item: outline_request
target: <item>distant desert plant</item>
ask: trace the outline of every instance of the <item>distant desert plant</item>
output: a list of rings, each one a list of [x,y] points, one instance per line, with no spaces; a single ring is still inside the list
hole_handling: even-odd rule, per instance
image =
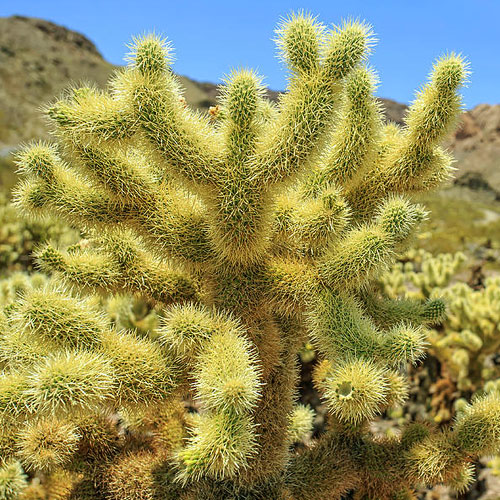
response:
[[[411,195],[433,189],[451,176],[451,158],[438,144],[453,129],[462,106],[457,90],[467,78],[467,63],[453,53],[439,59],[406,116],[406,126],[384,125],[374,93],[378,78],[365,62],[374,42],[370,27],[360,22],[346,22],[329,30],[309,15],[296,14],[283,21],[276,32],[280,53],[290,72],[289,87],[276,106],[266,100],[260,78],[251,70],[232,71],[223,84],[218,106],[205,116],[188,109],[171,67],[172,47],[152,34],[135,40],[127,68],[116,73],[106,94],[89,87],[75,89],[46,109],[59,145],[39,143],[25,149],[17,159],[25,178],[15,193],[16,204],[34,216],[51,213],[79,228],[87,238],[66,250],[47,245],[36,253],[44,269],[86,290],[137,294],[154,304],[159,312],[158,326],[146,336],[114,327],[89,301],[60,285],[27,293],[5,312],[3,342],[10,341],[20,354],[5,360],[0,389],[3,454],[0,482],[2,498],[16,498],[26,485],[25,471],[43,479],[27,488],[45,488],[51,498],[107,499],[334,499],[353,489],[356,498],[413,499],[415,485],[445,482],[460,490],[470,482],[474,457],[497,449],[500,437],[500,398],[493,393],[468,406],[452,429],[440,433],[419,422],[407,426],[400,439],[378,439],[369,430],[370,420],[406,397],[408,388],[401,367],[424,356],[427,324],[442,317],[442,301],[385,301],[370,293],[369,284],[392,263],[425,215],[424,208],[409,201]],[[330,412],[329,429],[298,452],[291,444],[309,434],[312,412],[295,404],[298,382],[297,354],[309,337],[324,360],[316,379]]]
[[[459,270],[463,274],[463,267],[468,258],[462,253],[433,255],[422,250],[416,251],[412,250],[405,255],[405,263],[398,263],[380,277],[380,282],[383,293],[391,299],[410,299],[431,300],[441,299],[445,301],[447,310],[446,317],[438,329],[430,329],[428,337],[430,351],[440,362],[443,370],[461,392],[476,391],[482,388],[485,383],[500,376],[500,369],[495,362],[494,358],[500,346],[500,277],[491,276],[484,279],[482,284],[475,289],[460,278]]]
[[[50,240],[58,244],[67,245],[78,241],[79,233],[60,220],[49,217],[39,220],[32,220],[20,216],[18,211],[4,194],[0,192],[0,276],[5,276],[15,271],[32,270],[33,266],[33,250],[43,242]]]
[[[416,369],[418,377],[426,379],[418,392],[419,412],[429,419],[441,424],[448,422],[468,408],[468,400],[494,393],[500,394],[500,367],[498,363],[498,352],[500,345],[500,279],[497,274],[484,278],[475,287],[464,281],[464,275],[471,272],[464,268],[469,259],[462,253],[433,255],[423,250],[410,250],[401,257],[403,261],[397,263],[379,278],[382,293],[392,299],[443,299],[446,304],[446,318],[428,332],[429,351],[437,364],[441,379],[431,381],[427,370]],[[489,463],[495,475],[500,475],[500,458],[496,456]],[[415,410],[415,404],[410,404],[407,410]],[[412,411],[404,416],[410,418]]]

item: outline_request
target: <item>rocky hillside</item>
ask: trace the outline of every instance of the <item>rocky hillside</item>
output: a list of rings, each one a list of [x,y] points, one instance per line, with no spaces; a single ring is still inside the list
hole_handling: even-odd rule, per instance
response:
[[[40,106],[52,99],[73,83],[92,82],[102,88],[116,67],[105,61],[93,43],[83,35],[47,21],[39,19],[15,16],[0,19],[0,157],[5,157],[21,141],[46,137],[46,128],[39,110]],[[462,184],[490,189],[500,192],[500,105],[494,106],[483,104],[464,114],[462,126],[449,143],[457,158],[458,176]],[[211,83],[199,83],[181,76],[188,103],[199,109],[206,109],[215,102],[217,87]],[[386,115],[392,121],[401,123],[407,106],[388,99],[382,99]],[[269,91],[268,96],[274,100],[279,96],[277,92]]]
[[[458,183],[474,188],[490,188],[496,192],[496,197],[500,200],[500,104],[492,105],[482,104],[463,114],[461,126],[448,145],[454,150],[458,170],[457,175]]]
[[[100,87],[105,85],[110,75],[116,67],[105,61],[93,43],[81,34],[44,20],[16,16],[0,19],[0,148],[6,149],[22,141],[45,136],[46,128],[39,110],[40,106],[52,99],[73,83],[91,82]],[[182,78],[187,98],[191,104],[197,107],[208,107],[214,99],[202,86],[186,78]]]

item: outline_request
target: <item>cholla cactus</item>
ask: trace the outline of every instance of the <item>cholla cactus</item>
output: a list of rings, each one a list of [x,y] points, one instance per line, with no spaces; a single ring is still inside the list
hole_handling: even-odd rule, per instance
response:
[[[20,217],[17,208],[0,192],[0,276],[14,271],[31,270],[33,266],[32,255],[34,248],[42,242],[51,239],[55,244],[66,245],[79,241],[79,233],[60,221],[50,216],[36,221]]]
[[[162,310],[158,327],[149,339],[108,328],[97,313],[84,302],[51,289],[27,295],[6,320],[9,335],[18,335],[19,353],[6,368],[0,391],[1,413],[27,422],[19,437],[16,455],[27,469],[48,469],[52,498],[170,499],[331,499],[355,489],[357,498],[412,498],[415,483],[464,482],[472,458],[497,445],[500,437],[500,398],[489,397],[475,404],[449,433],[435,433],[418,424],[408,427],[400,440],[377,441],[368,430],[369,420],[406,396],[407,386],[398,368],[423,356],[426,323],[442,314],[442,302],[381,302],[366,286],[387,267],[426,214],[406,197],[435,187],[450,175],[450,157],[438,145],[455,123],[462,105],[456,91],[468,76],[464,59],[452,54],[439,59],[407,115],[405,128],[384,124],[374,94],[377,76],[364,64],[374,40],[368,25],[351,21],[329,30],[308,15],[298,14],[284,21],[277,31],[280,52],[290,71],[289,88],[275,107],[265,100],[260,78],[250,70],[233,71],[224,82],[218,108],[207,118],[188,109],[171,67],[171,47],[155,35],[138,39],[133,44],[129,67],[115,75],[106,94],[91,88],[76,89],[47,109],[60,145],[36,144],[19,154],[19,165],[26,178],[15,194],[18,205],[31,214],[53,212],[81,229],[88,240],[67,250],[46,246],[37,253],[42,266],[74,284],[111,293],[129,292],[144,296]],[[297,384],[297,354],[309,335],[327,365],[318,380],[331,412],[330,430],[302,452],[292,452],[292,441],[304,435],[305,415],[293,408]],[[128,444],[116,451],[110,419],[121,414]],[[191,395],[197,411],[190,415],[167,409]],[[44,429],[56,438],[44,443]]]
[[[439,329],[430,329],[428,337],[431,352],[442,364],[446,373],[461,391],[475,391],[481,388],[484,383],[499,376],[500,371],[493,358],[500,346],[500,279],[496,276],[485,278],[483,287],[476,290],[459,279],[466,256],[462,253],[433,255],[422,250],[410,252],[404,256],[405,263],[400,262],[395,265],[379,279],[380,288],[386,296],[392,299],[417,299],[445,300],[447,313]]]
[[[480,397],[486,394],[490,394],[495,393],[500,396],[500,378],[492,380],[488,380],[481,389],[477,390],[473,397]],[[489,459],[486,463],[492,474],[496,476],[500,476],[500,455],[496,455],[492,457],[489,457]],[[454,408],[457,414],[460,415],[464,410],[468,408],[467,400],[465,398],[461,398],[455,401]]]
[[[477,290],[473,289],[464,283],[457,283],[442,290],[434,290],[434,294],[440,294],[446,301],[448,305],[448,316],[444,325],[444,333],[432,332],[430,339],[436,356],[446,364],[452,375],[458,382],[459,390],[478,390],[485,382],[500,376],[500,369],[492,357],[497,354],[500,347],[500,277],[490,277],[485,279],[484,288]]]
[[[28,289],[39,288],[46,284],[49,278],[43,273],[34,273],[30,274],[23,272],[14,272],[8,277],[0,281],[0,307],[5,308],[9,306],[15,302],[19,295],[25,293]]]
[[[404,254],[402,262],[397,262],[390,270],[383,274],[379,280],[383,293],[391,299],[395,299],[399,297],[425,299],[429,298],[432,294],[436,294],[435,289],[447,287],[468,258],[461,251],[454,254],[445,253],[434,255],[422,249],[416,250],[412,249]]]
[[[28,485],[25,473],[24,473],[21,465],[18,461],[1,459],[0,462],[0,498],[3,500],[14,500],[18,498],[26,488]]]
[[[107,297],[104,305],[112,323],[118,329],[134,330],[142,336],[147,336],[158,327],[158,312],[155,306],[140,298],[129,294],[118,294]]]

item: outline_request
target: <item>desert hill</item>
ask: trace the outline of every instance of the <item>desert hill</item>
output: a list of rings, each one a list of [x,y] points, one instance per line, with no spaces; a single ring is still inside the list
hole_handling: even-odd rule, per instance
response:
[[[473,188],[482,186],[488,189],[487,183],[497,194],[497,199],[500,199],[500,104],[493,105],[481,104],[463,114],[461,126],[454,135],[449,143],[457,161],[457,182]]]
[[[0,157],[5,157],[22,141],[46,137],[47,131],[39,109],[42,104],[48,102],[75,82],[92,82],[100,87],[104,86],[108,78],[117,67],[105,61],[94,44],[82,34],[45,20],[16,16],[0,19]],[[455,151],[458,182],[472,187],[491,189],[500,194],[500,105],[482,104],[464,114],[461,127],[449,141],[449,146]],[[216,102],[217,86],[211,83],[200,83],[181,76],[188,103],[197,109],[207,109]],[[381,99],[388,119],[402,124],[406,105],[387,99]],[[269,91],[268,98],[275,100],[279,92]]]
[[[104,60],[93,43],[81,34],[44,20],[19,16],[5,18],[0,18],[0,148],[4,149],[33,138],[46,136],[46,128],[39,109],[42,104],[48,102],[72,84],[82,82],[91,82],[102,88],[116,67]],[[201,108],[210,106],[214,99],[203,85],[181,77],[187,99],[191,105]]]

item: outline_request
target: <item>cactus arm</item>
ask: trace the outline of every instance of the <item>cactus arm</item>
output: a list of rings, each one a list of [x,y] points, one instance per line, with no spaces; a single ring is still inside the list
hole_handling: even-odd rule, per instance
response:
[[[11,317],[11,328],[40,339],[44,344],[51,343],[53,348],[50,353],[40,352],[38,358],[9,376],[3,376],[0,380],[0,414],[3,425],[13,417],[22,423],[22,419],[28,419],[24,430],[20,431],[23,465],[40,470],[62,465],[60,460],[67,459],[76,451],[75,444],[82,438],[89,438],[66,424],[87,419],[87,425],[95,425],[94,418],[84,413],[105,409],[112,395],[114,404],[135,407],[139,404],[149,404],[163,401],[170,396],[180,382],[180,371],[174,360],[154,341],[125,332],[117,332],[111,329],[90,299],[84,300],[78,296],[71,296],[52,283],[40,290],[33,289],[29,291]],[[45,421],[37,418],[46,415]]]
[[[274,311],[284,314],[286,316],[292,316],[301,315],[310,296],[317,286],[316,272],[313,267],[300,260],[291,258],[275,258],[266,268],[262,277],[266,297]]]
[[[292,412],[290,415],[290,420],[288,429],[289,441],[292,444],[298,442],[304,442],[310,438],[313,428],[313,422],[315,415],[314,410],[308,406],[299,404],[294,407]]]
[[[17,372],[3,372],[0,381],[0,419],[3,423],[8,422],[13,418],[17,418],[25,412],[27,407],[27,396],[26,391],[29,386],[26,374]]]
[[[72,170],[61,160],[54,147],[42,144],[36,144],[21,153],[18,157],[18,164],[22,173],[26,175],[27,179],[15,193],[15,199],[19,207],[40,215],[42,208],[54,209],[72,223],[81,226],[87,223],[99,225],[105,223],[115,223],[124,217],[124,207],[84,177]]]
[[[87,250],[85,251],[63,252],[50,245],[45,245],[37,254],[40,265],[43,270],[60,273],[71,282],[79,284],[85,287],[89,287],[107,290],[112,290],[116,288],[120,288],[120,272],[119,268],[114,261],[111,255],[100,252]]]
[[[389,197],[380,206],[372,223],[366,223],[348,232],[340,242],[334,242],[319,259],[319,275],[324,284],[338,290],[345,288],[351,289],[362,286],[385,270],[394,257],[395,251],[422,219],[425,213],[420,206],[411,204],[401,198]]]
[[[82,87],[69,92],[66,97],[55,102],[46,108],[45,113],[56,125],[64,136],[68,136],[72,139],[77,139],[82,136],[91,137],[99,141],[129,139],[137,130],[137,123],[134,123],[134,117],[123,101],[113,96],[89,87]]]
[[[115,201],[98,189],[94,189],[87,185],[83,184],[83,180],[73,176],[70,186],[62,182],[48,187],[46,183],[31,179],[25,179],[17,186],[14,195],[14,202],[21,211],[36,218],[42,218],[49,213],[55,213],[71,225],[80,228],[86,228],[90,225],[103,227],[103,226],[122,222],[127,216],[127,211],[123,205]],[[64,189],[71,187],[71,191]]]
[[[14,500],[19,497],[28,485],[28,477],[24,472],[20,462],[14,459],[3,459],[0,463],[0,495],[6,500]]]
[[[26,406],[31,413],[48,416],[53,415],[62,415],[80,411],[93,411],[103,407],[110,402],[116,388],[116,383],[110,362],[97,352],[69,351],[57,351],[46,357],[40,359],[30,368],[27,375]]]
[[[328,291],[316,295],[315,305],[308,315],[308,322],[310,334],[316,346],[330,360],[348,357],[363,357],[370,358],[376,354],[380,346],[380,340],[373,322],[363,315],[360,307],[351,297]]]
[[[185,446],[175,455],[180,471],[179,476],[182,480],[207,478],[228,479],[248,466],[248,460],[256,453],[257,447],[252,412],[260,398],[261,372],[257,363],[256,352],[252,344],[244,335],[245,331],[235,320],[221,315],[215,315],[205,308],[192,306],[173,306],[165,315],[158,331],[160,343],[179,355],[195,370],[193,388],[203,411],[196,420],[192,433]]]
[[[187,272],[175,268],[167,261],[160,261],[144,249],[142,241],[130,231],[109,232],[103,240],[103,248],[110,253],[120,270],[121,278],[126,287],[130,290],[143,294],[163,303],[168,303],[179,300],[196,300],[198,296],[195,283]]]
[[[486,455],[496,452],[500,443],[500,403],[497,394],[490,394],[477,399],[472,404],[468,404],[456,421],[452,429],[444,432],[432,432],[428,429],[417,429],[422,424],[415,424],[404,432],[401,447],[399,466],[407,480],[414,483],[419,482],[430,486],[440,483],[449,483],[460,487],[460,483],[467,483],[467,473],[464,468],[479,456]]]
[[[450,176],[450,157],[439,148],[439,143],[453,127],[461,111],[461,102],[456,90],[466,81],[468,74],[468,66],[464,59],[453,54],[436,61],[430,77],[430,81],[417,96],[407,115],[405,130],[392,135],[392,145],[375,166],[365,177],[349,188],[347,198],[353,209],[364,218],[373,207],[377,205],[383,197],[392,192],[401,193],[419,191],[427,187],[432,187]]]
[[[207,206],[210,228],[210,236],[216,253],[225,260],[238,265],[247,265],[260,259],[269,246],[268,236],[271,214],[268,208],[270,198],[255,179],[251,159],[254,154],[258,135],[262,130],[265,120],[263,116],[265,101],[262,96],[263,90],[259,77],[250,70],[238,70],[231,73],[224,82],[219,100],[219,122],[218,135],[221,139],[223,164],[214,175],[215,179],[213,188],[204,190],[202,195]]]
[[[467,79],[469,73],[467,65],[462,57],[451,54],[440,59],[435,63],[430,78],[430,82],[417,94],[417,98],[410,108],[406,118],[407,132],[397,156],[389,168],[390,173],[395,175],[395,182],[399,182],[399,190],[407,190],[417,186],[420,179],[436,172],[435,166],[432,162],[426,163],[426,157],[425,152],[430,151],[441,142],[455,125],[462,108],[461,96],[456,91]]]
[[[252,409],[256,406],[260,396],[260,378],[261,374],[257,362],[255,349],[250,342],[242,336],[238,330],[224,330],[211,336],[210,340],[205,343],[195,365],[195,388],[197,397],[205,410],[216,412],[233,412],[237,414],[250,414]]]
[[[115,238],[103,251],[89,250],[67,253],[62,252],[50,246],[46,246],[37,254],[43,268],[61,273],[66,279],[82,286],[95,287],[108,291],[117,292],[124,289],[134,293],[142,294],[156,301],[168,304],[173,301],[195,299],[197,295],[194,284],[187,274],[172,269],[170,265],[156,261],[148,254],[135,247],[133,240]],[[128,243],[129,247],[122,250],[130,250],[128,255],[120,251],[121,242],[124,246]]]
[[[321,258],[318,271],[321,279],[327,286],[340,290],[346,287],[351,289],[360,287],[386,269],[394,254],[392,239],[382,230],[376,226],[365,225],[359,228],[351,229],[339,243],[329,248]]]
[[[154,36],[148,36],[141,39],[137,39],[131,53],[129,70],[119,76],[115,83],[116,92],[125,94],[124,98],[131,107],[145,137],[156,152],[158,160],[163,163],[166,171],[174,174],[192,187],[213,182],[215,172],[220,168],[221,162],[217,136],[206,120],[186,107],[176,78],[169,67],[172,59],[169,48],[162,40]]]
[[[165,257],[180,261],[184,265],[196,265],[210,261],[214,256],[214,251],[210,237],[206,211],[197,199],[167,185],[159,185],[157,189],[156,195],[150,204],[143,206],[139,209],[132,211],[128,224],[144,238],[146,244],[152,251]]]
[[[54,349],[90,349],[99,345],[102,340],[102,332],[106,327],[105,317],[92,301],[92,298],[76,300],[50,284],[38,289],[28,290],[23,296],[11,317],[12,328],[18,329],[47,343]]]
[[[374,294],[366,293],[359,297],[369,315],[377,325],[383,328],[389,328],[404,321],[414,325],[427,324],[434,324],[438,323],[444,319],[445,311],[445,305],[443,301],[439,299],[432,299],[427,301],[423,301],[408,299],[390,299],[378,297]]]
[[[264,88],[260,77],[251,70],[240,69],[232,71],[221,86],[218,101],[220,109],[218,119],[221,123],[219,130],[224,146],[224,159],[225,169],[219,173],[219,180],[227,178],[231,171],[233,176],[237,173],[238,177],[243,178],[248,177],[251,173],[251,163],[247,160],[255,151],[257,138],[265,122],[266,104],[264,97]]]
[[[38,421],[34,421],[28,422],[20,432],[19,450],[19,458],[25,470],[37,470],[48,472],[52,469],[66,466],[70,461],[77,450],[80,438],[77,427],[73,424],[63,419],[53,418],[43,418]]]
[[[72,150],[80,162],[84,165],[85,169],[97,182],[100,186],[125,204],[140,207],[150,203],[157,187],[150,168],[146,160],[137,149],[129,148],[124,151],[117,151],[104,145],[95,145],[91,143],[84,143],[78,140],[72,140]]]
[[[296,16],[283,23],[278,33],[283,55],[292,72],[289,92],[280,98],[279,115],[262,140],[255,155],[256,176],[266,184],[280,182],[294,175],[309,165],[332,122],[332,112],[340,91],[340,80],[360,61],[365,57],[372,42],[370,28],[360,23],[348,23],[325,34],[323,28],[310,17]],[[300,42],[308,44],[308,49],[302,53],[300,45],[296,41],[299,32],[302,37]],[[324,44],[323,54],[319,47]]]
[[[116,381],[116,389],[115,400],[117,405],[134,407],[138,405],[153,404],[164,402],[172,396],[174,390],[180,383],[180,371],[178,366],[172,358],[166,355],[156,343],[148,339],[138,337],[132,333],[109,330],[103,333],[99,351],[110,361]]]
[[[362,178],[373,163],[381,127],[381,115],[380,106],[374,96],[377,80],[373,71],[365,67],[357,67],[347,77],[344,89],[342,105],[336,127],[330,141],[331,145],[324,156],[320,167],[309,180],[305,181],[307,192],[314,193],[323,186],[337,185],[345,188],[350,185],[355,184],[357,178]]]

